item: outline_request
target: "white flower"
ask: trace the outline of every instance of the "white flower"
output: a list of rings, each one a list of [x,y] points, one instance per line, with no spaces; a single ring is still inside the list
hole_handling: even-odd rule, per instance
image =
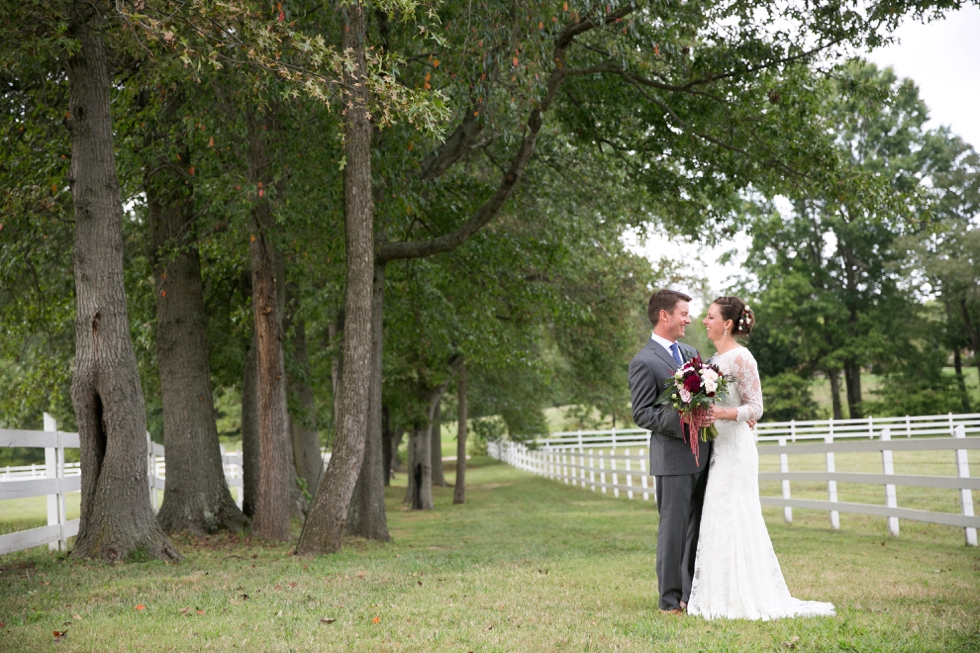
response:
[[[684,403],[690,403],[692,396],[687,390],[683,387],[679,389],[679,393],[681,398]]]
[[[715,370],[705,367],[702,371],[702,376],[707,380],[712,382],[716,382],[718,378],[718,374]]]
[[[706,393],[710,394],[714,393],[717,389],[717,382],[713,381],[706,378],[703,384]]]

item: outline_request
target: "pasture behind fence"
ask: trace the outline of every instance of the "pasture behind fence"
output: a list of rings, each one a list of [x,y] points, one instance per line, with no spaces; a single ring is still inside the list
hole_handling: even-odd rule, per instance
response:
[[[78,535],[79,519],[68,520],[66,513],[66,494],[81,490],[81,471],[79,463],[65,463],[65,449],[79,449],[79,434],[58,431],[54,418],[44,413],[44,431],[0,429],[0,447],[45,448],[45,464],[3,468],[0,472],[0,501],[47,496],[47,525],[40,527],[0,535],[0,555],[47,544],[50,550],[67,550],[68,538]],[[147,432],[147,479],[153,510],[159,510],[159,493],[164,491],[166,486],[165,467],[165,447],[151,441]],[[227,484],[235,494],[238,506],[242,507],[243,489],[240,452],[226,452],[222,446],[222,456]]]
[[[970,476],[968,451],[980,449],[980,438],[967,433],[980,433],[980,414],[951,415],[851,420],[828,420],[759,424],[756,429],[761,470],[764,457],[778,456],[779,471],[760,471],[759,482],[774,481],[780,484],[781,496],[760,496],[761,504],[783,508],[784,520],[792,522],[794,508],[828,511],[832,528],[840,529],[840,512],[885,517],[890,534],[899,536],[899,519],[961,527],[967,544],[976,547],[980,519],[974,513],[972,491],[980,489],[980,478]],[[640,429],[556,433],[537,440],[530,446],[505,440],[490,443],[489,455],[519,468],[559,481],[615,496],[655,498],[655,478],[648,476],[648,432]],[[895,474],[893,452],[953,452],[956,476]],[[898,507],[896,487],[905,487],[953,490],[958,494],[959,513]],[[847,455],[857,453],[880,454],[882,473],[837,471],[837,454]],[[880,486],[884,505],[839,500],[839,484]],[[826,483],[826,500],[792,497],[792,483]],[[823,455],[824,471],[790,471],[790,456]]]

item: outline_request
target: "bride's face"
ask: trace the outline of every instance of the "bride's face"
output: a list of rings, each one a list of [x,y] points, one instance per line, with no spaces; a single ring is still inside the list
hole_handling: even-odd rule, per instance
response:
[[[723,338],[726,326],[731,327],[731,320],[724,320],[721,315],[720,309],[715,303],[709,307],[707,315],[703,321],[709,339],[713,341],[717,341]]]

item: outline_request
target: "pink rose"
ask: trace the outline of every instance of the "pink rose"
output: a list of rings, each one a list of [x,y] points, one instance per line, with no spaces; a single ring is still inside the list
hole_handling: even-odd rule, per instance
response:
[[[692,398],[692,394],[684,388],[680,388],[679,393],[681,398],[684,403],[690,403]]]

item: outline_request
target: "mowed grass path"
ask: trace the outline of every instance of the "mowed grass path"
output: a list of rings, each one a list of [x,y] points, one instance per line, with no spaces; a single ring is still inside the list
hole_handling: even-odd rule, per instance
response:
[[[451,489],[437,489],[435,512],[408,512],[401,506],[402,486],[388,490],[389,524],[395,541],[384,545],[349,539],[341,555],[312,558],[293,556],[291,547],[222,536],[198,543],[176,539],[186,559],[178,564],[147,563],[115,565],[76,561],[41,550],[0,557],[0,651],[447,651],[472,652],[567,651],[980,651],[980,552],[962,545],[962,531],[940,527],[916,529],[898,539],[886,538],[883,520],[860,522],[837,533],[817,523],[784,525],[779,510],[766,510],[770,531],[791,591],[798,597],[834,601],[840,613],[835,618],[783,620],[767,623],[716,621],[658,613],[653,559],[657,517],[653,502],[617,500],[529,475],[483,458],[469,472],[468,504],[451,506]],[[51,632],[66,630],[67,637],[57,644]]]

